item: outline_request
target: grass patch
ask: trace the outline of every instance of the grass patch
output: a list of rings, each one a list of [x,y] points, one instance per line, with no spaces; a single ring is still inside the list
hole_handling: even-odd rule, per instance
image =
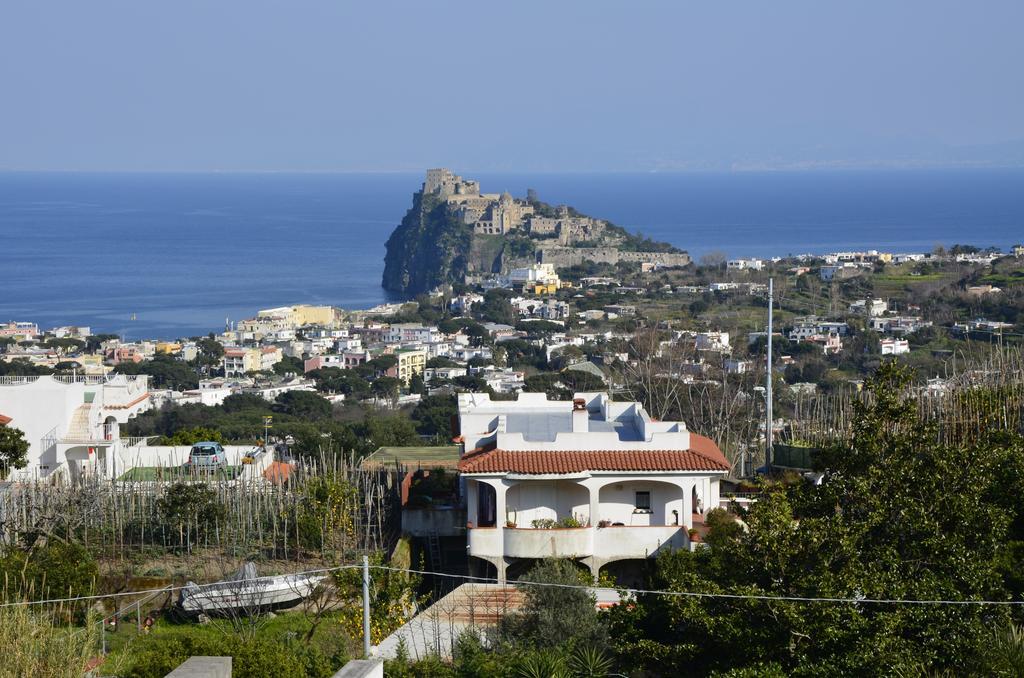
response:
[[[990,284],[996,286],[1008,286],[1024,284],[1024,270],[1015,270],[1008,273],[994,273],[984,276],[979,279],[979,284]]]
[[[302,612],[295,611],[249,621],[239,620],[239,629],[228,620],[215,620],[207,624],[181,623],[159,620],[149,634],[137,634],[133,623],[107,635],[109,654],[106,662],[99,670],[99,675],[116,675],[134,678],[162,678],[191,655],[232,656],[236,675],[275,678],[285,676],[326,678],[343,666],[356,644],[342,628],[340,613],[329,612],[310,640],[305,639],[311,623]]]

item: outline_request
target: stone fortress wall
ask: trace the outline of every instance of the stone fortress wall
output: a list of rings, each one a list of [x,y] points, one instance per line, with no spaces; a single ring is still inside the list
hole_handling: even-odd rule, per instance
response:
[[[552,263],[557,269],[581,264],[585,261],[600,263],[616,264],[620,262],[641,263],[652,263],[670,267],[682,267],[687,265],[692,261],[687,253],[644,252],[624,251],[614,247],[595,247],[591,248],[577,247],[541,247],[539,251],[538,259],[539,263]]]
[[[531,202],[512,197],[508,192],[497,194],[481,194],[479,182],[465,179],[445,168],[428,169],[422,189],[425,195],[435,194],[446,203],[463,224],[472,225],[474,233],[485,235],[504,235],[517,230],[551,239],[538,242],[538,259],[540,263],[549,263],[559,267],[573,266],[586,261],[614,264],[621,262],[650,263],[679,267],[688,265],[691,259],[687,253],[671,253],[623,251],[614,246],[619,237],[610,238],[606,232],[607,222],[589,217],[574,216],[566,206],[559,206],[554,217],[537,216]],[[572,247],[578,243],[602,242],[607,246],[597,247]]]

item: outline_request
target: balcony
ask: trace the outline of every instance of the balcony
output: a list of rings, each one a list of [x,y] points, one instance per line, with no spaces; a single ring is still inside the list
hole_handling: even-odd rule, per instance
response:
[[[654,525],[650,526],[613,526],[597,528],[594,538],[594,553],[603,560],[637,559],[651,557],[664,549],[677,550],[687,548],[689,541],[687,529],[683,526],[671,525]]]
[[[504,555],[512,557],[527,558],[536,558],[559,557],[565,558],[593,556],[593,527],[540,529],[524,528],[505,528],[504,530]]]
[[[467,543],[469,554],[473,556],[482,557],[499,558],[503,556],[503,547],[502,528],[492,527],[467,528]]]
[[[550,557],[575,558],[594,556],[603,561],[649,558],[662,551],[688,549],[690,541],[686,527],[673,525],[656,526],[622,526],[542,529],[524,528],[472,528],[467,530],[470,556],[490,558],[512,557],[521,558],[546,558]]]

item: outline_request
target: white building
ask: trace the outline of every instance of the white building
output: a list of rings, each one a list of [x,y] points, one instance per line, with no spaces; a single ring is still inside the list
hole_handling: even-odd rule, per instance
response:
[[[225,377],[242,376],[250,372],[269,371],[279,362],[283,359],[283,350],[279,347],[271,346],[253,348],[239,347],[225,347],[224,355],[222,359],[222,365]]]
[[[85,474],[95,473],[107,477],[116,477],[115,461],[130,446],[141,441],[121,439],[118,426],[151,407],[147,375],[112,375],[98,377],[41,376],[37,377],[0,376],[0,414],[10,421],[6,424],[22,431],[29,444],[28,467],[11,473],[13,479],[39,477],[73,479]]]
[[[862,269],[853,263],[847,262],[845,263],[822,266],[819,272],[820,278],[824,281],[830,281],[836,279],[843,279],[860,275]]]
[[[744,259],[744,258],[727,260],[727,268],[730,270],[755,270],[759,271],[763,269],[764,261],[760,259],[752,258]]]
[[[910,352],[909,341],[904,339],[887,338],[880,341],[881,355],[902,355]]]
[[[560,285],[560,279],[556,272],[553,264],[548,263],[546,264],[534,264],[529,267],[512,269],[509,275],[509,281],[514,285],[541,284],[546,285],[551,284],[556,285]]]
[[[932,321],[925,321],[919,316],[891,316],[887,317],[872,318],[869,323],[872,330],[885,333],[901,336],[915,332],[923,328],[932,326]]]
[[[730,352],[730,337],[728,332],[701,332],[696,335],[695,340],[697,350],[705,351]]]
[[[888,310],[888,303],[883,299],[861,299],[850,304],[848,308],[849,313],[857,315],[867,315],[870,317],[876,317],[883,316]]]
[[[724,366],[725,372],[728,374],[744,374],[753,370],[754,364],[752,360],[730,359],[725,359]]]
[[[433,342],[441,341],[443,335],[436,326],[428,326],[412,323],[393,324],[385,333],[384,341],[388,343],[421,343],[425,344]]]
[[[689,432],[683,422],[654,422],[638,402],[612,402],[605,393],[576,394],[573,401],[547,401],[545,394],[521,393],[516,401],[493,401],[485,394],[459,394],[459,423],[464,449],[458,466],[465,483],[468,519],[468,551],[475,570],[488,569],[502,580],[541,557],[569,557],[583,562],[596,577],[602,567],[616,561],[650,558],[667,549],[689,548],[692,540],[687,530],[702,523],[704,512],[719,505],[719,479],[731,470],[730,464],[711,440]]]

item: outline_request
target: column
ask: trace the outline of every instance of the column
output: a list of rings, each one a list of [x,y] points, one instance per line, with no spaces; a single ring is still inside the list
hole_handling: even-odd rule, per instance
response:
[[[508,488],[503,480],[499,479],[487,481],[495,489],[495,508],[496,526],[503,529],[507,520],[506,513],[506,492]]]
[[[683,492],[683,526],[687,529],[693,528],[693,521],[692,516],[693,510],[692,493],[694,485],[693,481],[682,481],[678,483]]]
[[[596,484],[587,486],[589,493],[589,524],[591,528],[595,528],[601,519],[600,514],[600,509],[599,494],[600,488]]]
[[[466,496],[467,522],[474,527],[478,527],[478,510],[479,508],[478,481],[474,479],[466,479]]]

